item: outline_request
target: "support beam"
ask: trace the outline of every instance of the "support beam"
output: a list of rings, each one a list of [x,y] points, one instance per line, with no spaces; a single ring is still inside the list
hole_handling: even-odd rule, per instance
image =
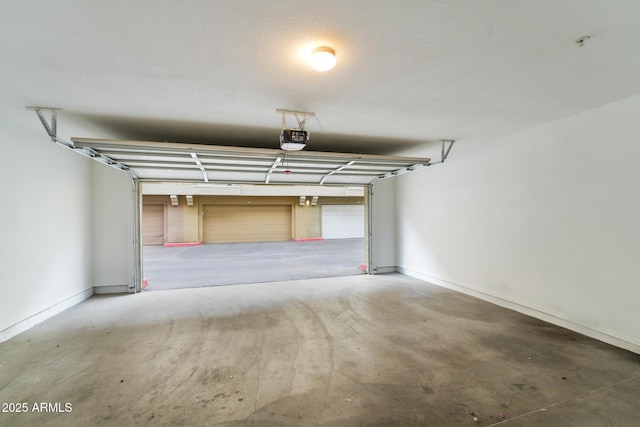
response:
[[[452,147],[455,142],[455,140],[441,140],[442,142],[442,150],[441,152],[442,162],[444,162],[448,156],[450,151]],[[445,147],[446,143],[450,143],[449,144],[445,152]]]
[[[265,180],[265,184],[268,184],[270,180],[271,175],[280,164],[282,160],[282,157],[277,157],[274,162],[271,166],[266,175]]]
[[[323,177],[319,183],[319,185],[323,185],[327,178],[332,175],[356,163],[356,161],[350,161],[348,163],[337,168],[323,176]]]
[[[62,110],[59,108],[28,106],[27,109],[30,110],[35,111],[47,134],[51,139],[51,141],[59,145],[61,145],[83,155],[120,170],[127,172],[133,180],[138,178],[136,174],[128,167],[109,157],[101,154],[90,148],[80,148],[76,147],[71,143],[58,138],[57,135],[57,111]],[[50,111],[51,115],[50,123],[49,124],[43,114],[43,111]]]
[[[49,137],[54,141],[57,137],[57,111],[61,110],[60,108],[42,107],[32,106],[28,106],[27,109],[30,110],[35,111]],[[49,111],[51,115],[51,123],[49,124],[41,111]]]
[[[447,158],[452,147],[455,142],[455,140],[447,140],[444,139],[440,140],[442,142],[441,153],[441,161],[431,162],[427,165],[430,166],[436,164],[444,163]]]
[[[204,182],[209,182],[206,170],[198,158],[196,154],[192,152],[191,155],[191,156],[201,171],[203,175]]]

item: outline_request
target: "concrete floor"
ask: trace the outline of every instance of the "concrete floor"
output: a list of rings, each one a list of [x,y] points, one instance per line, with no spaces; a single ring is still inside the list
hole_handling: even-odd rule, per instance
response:
[[[0,402],[27,403],[31,412],[35,402],[71,404],[71,413],[0,413],[1,426],[255,426],[486,426],[498,423],[507,426],[640,426],[640,356],[467,296],[396,274],[152,292],[131,295],[94,297],[0,345]]]
[[[353,239],[331,239],[319,241],[295,241],[207,244],[190,247],[178,247],[148,246],[143,247],[143,273],[148,285],[144,290],[160,290],[196,287],[270,282],[355,275],[364,274],[359,267],[364,264],[365,251],[364,238]]]

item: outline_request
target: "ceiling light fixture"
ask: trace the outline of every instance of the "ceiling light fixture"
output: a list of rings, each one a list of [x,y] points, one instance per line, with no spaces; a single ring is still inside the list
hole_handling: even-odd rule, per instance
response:
[[[314,48],[311,52],[310,60],[312,67],[316,70],[320,72],[324,72],[330,70],[335,66],[336,62],[335,52],[331,47],[324,46]]]

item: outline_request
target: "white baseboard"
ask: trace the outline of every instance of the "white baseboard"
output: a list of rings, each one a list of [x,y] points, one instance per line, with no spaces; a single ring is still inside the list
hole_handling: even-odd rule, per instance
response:
[[[433,284],[439,286],[457,291],[477,298],[518,312],[544,321],[573,331],[606,343],[635,353],[640,354],[640,343],[634,342],[633,340],[620,337],[582,325],[573,322],[569,320],[533,307],[528,306],[501,296],[495,295],[483,290],[474,289],[468,286],[458,284],[407,269],[399,266],[396,270],[401,273]]]
[[[129,285],[114,285],[98,286],[94,286],[94,294],[98,295],[109,294],[115,294],[130,293]]]
[[[377,266],[375,269],[375,274],[383,274],[394,273],[398,271],[396,266]]]
[[[19,334],[44,321],[81,302],[91,297],[94,292],[93,288],[89,288],[45,309],[40,312],[25,319],[1,331],[0,332],[0,342],[3,342]]]

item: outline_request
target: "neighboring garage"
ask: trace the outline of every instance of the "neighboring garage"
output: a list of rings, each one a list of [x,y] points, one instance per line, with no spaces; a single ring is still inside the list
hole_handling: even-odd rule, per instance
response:
[[[161,245],[165,243],[165,204],[150,204],[143,204],[142,217],[142,222],[141,226],[142,230],[142,241],[143,245]]]
[[[291,239],[292,217],[292,210],[290,205],[203,205],[204,216],[203,225],[203,243],[256,242],[286,241]]]
[[[317,187],[297,186],[255,186],[243,185],[219,187],[188,183],[144,183],[142,193],[142,245],[166,245],[250,242],[265,242],[318,239],[364,238],[367,221],[365,187],[324,187],[321,192]],[[236,195],[229,195],[230,189],[235,191]]]
[[[364,206],[356,204],[357,205],[326,205],[322,206],[322,237],[326,239],[347,238],[363,238],[364,234],[365,226],[364,222],[365,218]]]

